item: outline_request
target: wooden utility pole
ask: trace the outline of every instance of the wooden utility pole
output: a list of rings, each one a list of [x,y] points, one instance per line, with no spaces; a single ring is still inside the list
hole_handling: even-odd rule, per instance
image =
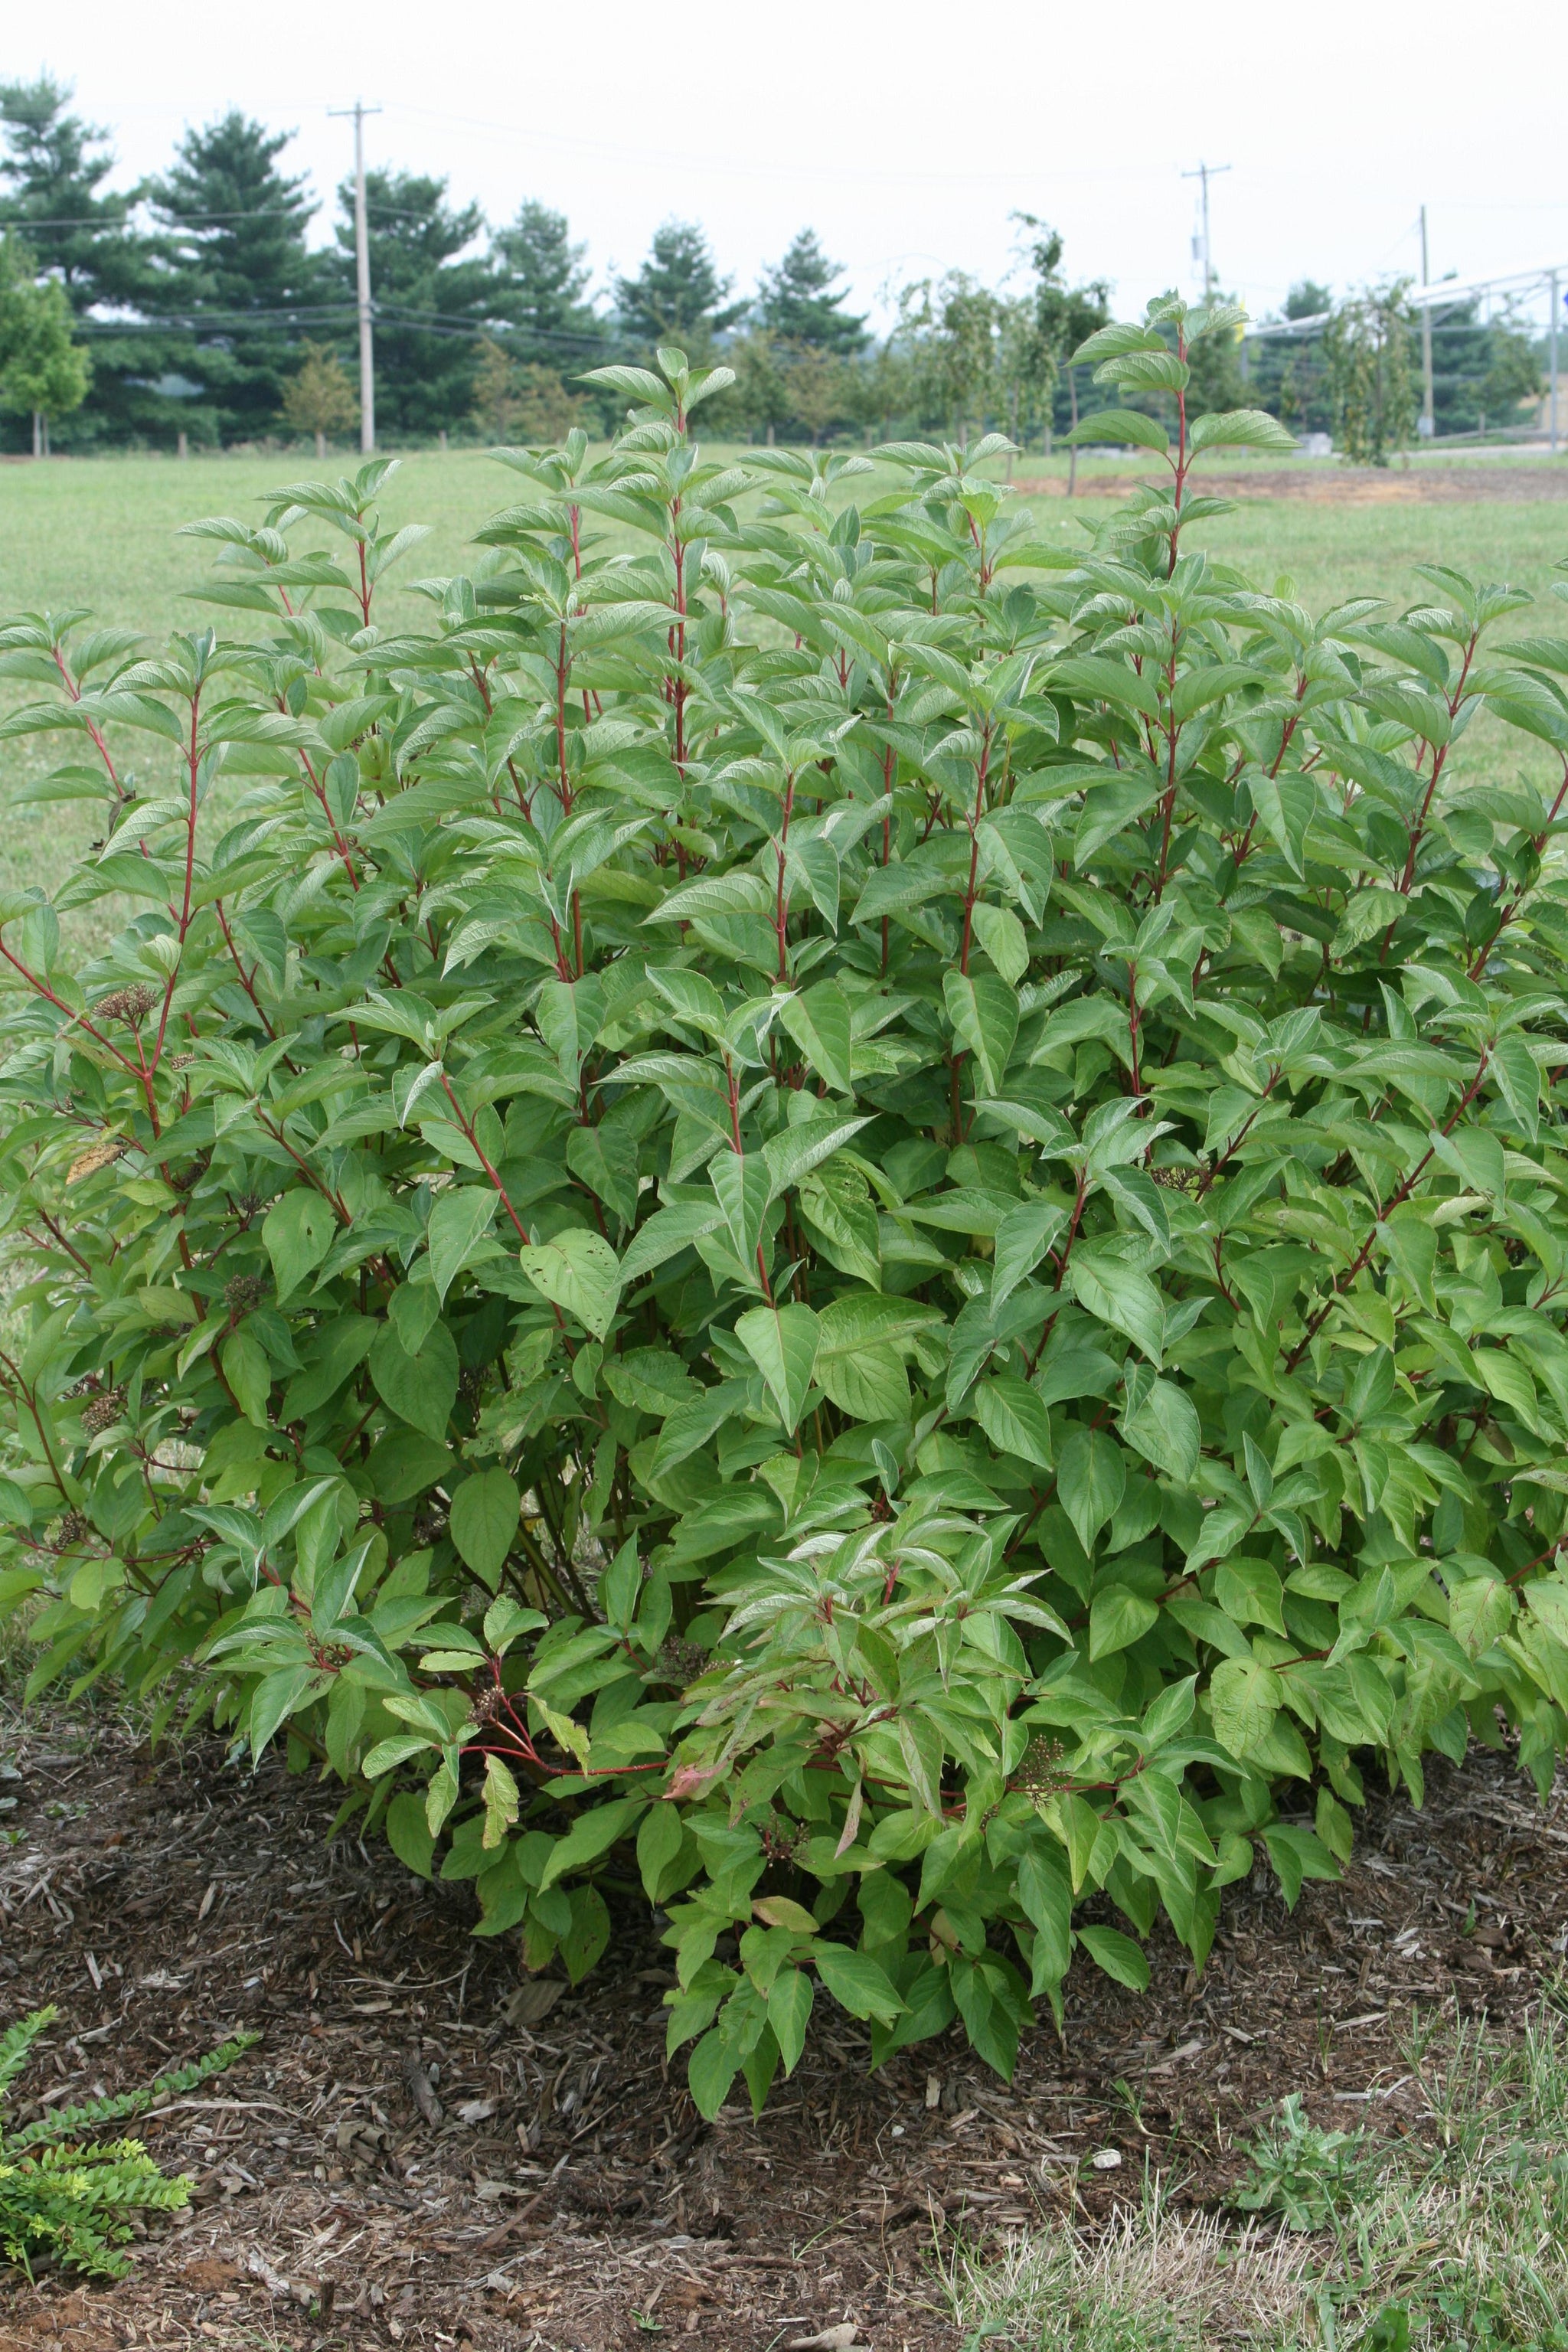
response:
[[[1423,383],[1423,405],[1421,425],[1421,437],[1430,440],[1435,434],[1434,387],[1431,310],[1429,305],[1423,303],[1421,324]],[[1429,268],[1426,206],[1423,204],[1420,208],[1421,272],[1423,289],[1429,285]]]
[[[352,110],[328,110],[331,114],[353,121],[355,162],[355,242],[360,372],[361,450],[367,455],[374,451],[375,440],[373,322],[363,129],[364,117],[381,111],[357,101]]]
[[[1197,177],[1201,183],[1202,231],[1204,293],[1205,302],[1213,299],[1215,280],[1210,234],[1209,184],[1211,177],[1220,175],[1231,169],[1230,165],[1212,166],[1201,162],[1194,171],[1185,172],[1181,175],[1189,178]]]

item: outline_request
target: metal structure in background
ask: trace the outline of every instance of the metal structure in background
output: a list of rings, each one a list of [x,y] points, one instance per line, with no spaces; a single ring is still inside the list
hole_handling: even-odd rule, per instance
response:
[[[1182,176],[1188,179],[1196,178],[1201,181],[1202,252],[1204,280],[1204,294],[1205,301],[1212,299],[1215,282],[1210,232],[1209,180],[1231,170],[1231,165],[1212,166],[1201,162],[1195,170],[1183,173]]]
[[[1498,293],[1521,297],[1545,290],[1549,299],[1548,352],[1550,451],[1558,456],[1562,446],[1560,384],[1560,312],[1568,275],[1568,262],[1461,283],[1451,279],[1427,282],[1426,206],[1421,209],[1423,284],[1408,291],[1406,299],[1421,314],[1423,386],[1422,439],[1430,438],[1435,424],[1432,343],[1434,312]],[[1311,333],[1328,326],[1333,313],[1326,311],[1298,319],[1247,322],[1246,341]]]
[[[1548,346],[1550,449],[1553,456],[1559,454],[1559,310],[1563,278],[1568,275],[1568,263],[1561,263],[1529,271],[1512,273],[1461,283],[1447,280],[1413,289],[1408,299],[1423,311],[1424,339],[1430,340],[1429,314],[1456,301],[1466,301],[1496,293],[1522,296],[1546,289],[1550,304]]]
[[[341,119],[353,119],[354,124],[356,282],[360,369],[361,442],[362,455],[374,452],[375,436],[373,321],[363,131],[364,117],[381,112],[380,107],[368,108],[357,100],[353,109],[329,110],[329,114]]]
[[[1418,429],[1423,438],[1435,437],[1436,429],[1431,309],[1424,305],[1421,319],[1423,383],[1423,411]],[[1424,290],[1429,284],[1427,211],[1424,202],[1420,208],[1421,277]]]

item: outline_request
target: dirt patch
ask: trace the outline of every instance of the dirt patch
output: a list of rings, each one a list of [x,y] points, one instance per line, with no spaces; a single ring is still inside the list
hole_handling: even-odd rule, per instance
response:
[[[536,1988],[521,2001],[514,1944],[472,1939],[468,1889],[414,1881],[384,1847],[330,1834],[335,1793],[267,1762],[257,1776],[227,1768],[214,1743],[156,1756],[117,1725],[70,1726],[55,1717],[15,1737],[5,1827],[26,1834],[0,1853],[0,2019],[55,2000],[62,2017],[20,2092],[52,2102],[127,2086],[247,2025],[265,2037],[232,2071],[141,2126],[162,2162],[196,2176],[196,2203],[174,2226],[154,2224],[124,2283],[81,2291],[64,2279],[0,2286],[0,2352],[107,2352],[107,2347],[374,2346],[604,2348],[655,2334],[748,2352],[854,2317],[881,2352],[952,2345],[932,2243],[959,2228],[973,2239],[1105,2213],[1152,2162],[1179,2177],[1184,2203],[1212,2203],[1234,2179],[1259,2115],[1293,2089],[1326,2121],[1395,2126],[1415,2098],[1400,2053],[1412,2003],[1515,2027],[1568,1941],[1568,1804],[1542,1811],[1506,1757],[1434,1765],[1426,1811],[1374,1798],[1344,1882],[1307,1886],[1292,1916],[1264,1874],[1228,1891],[1220,1940],[1201,1979],[1167,1936],[1153,1939],[1152,1991],[1139,2000],[1081,1964],[1069,1981],[1065,2045],[1047,2028],[1032,2037],[1008,2089],[949,2036],[868,2075],[862,2031],[822,1997],[805,2059],[759,2124],[734,2103],[705,2126],[662,2054],[668,1955],[629,1902],[601,1970],[541,2014]]]
[[[1481,503],[1531,503],[1568,499],[1568,464],[1526,466],[1475,462],[1462,466],[1373,468],[1324,464],[1219,473],[1204,472],[1194,486],[1197,492],[1246,501],[1279,499],[1335,505]],[[1084,475],[1075,494],[1081,499],[1124,499],[1152,475]],[[1048,498],[1067,497],[1066,477],[1019,478],[1013,487],[1023,494]]]

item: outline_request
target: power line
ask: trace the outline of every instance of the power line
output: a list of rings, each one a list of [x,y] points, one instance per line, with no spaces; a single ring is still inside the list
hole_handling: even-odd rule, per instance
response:
[[[89,234],[146,236],[152,232],[133,226],[129,221],[94,221],[73,215],[41,219],[21,211],[14,211],[0,200],[0,228],[32,229],[74,229]],[[298,222],[301,227],[325,207],[318,201],[303,217],[279,208],[265,207],[171,215],[163,226],[172,230],[228,221],[275,219]],[[394,205],[374,197],[369,199],[369,212],[382,219],[428,219],[427,208],[416,205]],[[129,210],[151,208],[154,200],[138,197],[127,200]]]

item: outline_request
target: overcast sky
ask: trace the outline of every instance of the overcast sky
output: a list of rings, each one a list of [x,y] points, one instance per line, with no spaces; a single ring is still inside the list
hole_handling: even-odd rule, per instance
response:
[[[76,84],[79,108],[114,131],[121,185],[164,164],[180,132],[235,106],[298,134],[286,160],[328,195],[351,157],[351,126],[327,113],[362,96],[384,110],[366,129],[371,162],[440,173],[499,223],[531,195],[565,211],[602,286],[612,268],[635,268],[658,222],[671,215],[700,220],[741,291],[807,222],[848,269],[858,306],[875,310],[888,284],[956,266],[998,280],[1013,261],[1012,209],[1040,213],[1064,231],[1070,274],[1110,278],[1122,313],[1172,282],[1195,291],[1196,163],[1230,165],[1212,184],[1213,248],[1219,278],[1261,315],[1304,275],[1342,286],[1419,268],[1418,206],[1429,205],[1433,274],[1470,278],[1568,259],[1568,10],[1562,0],[1520,0],[1500,18],[1447,1],[1321,0],[1313,7],[1142,0],[992,0],[987,7],[910,0],[791,0],[784,7],[620,0],[463,0],[439,8],[405,0],[272,0],[265,10],[162,0],[77,0],[62,16],[30,10],[7,41],[7,73],[47,70]]]

